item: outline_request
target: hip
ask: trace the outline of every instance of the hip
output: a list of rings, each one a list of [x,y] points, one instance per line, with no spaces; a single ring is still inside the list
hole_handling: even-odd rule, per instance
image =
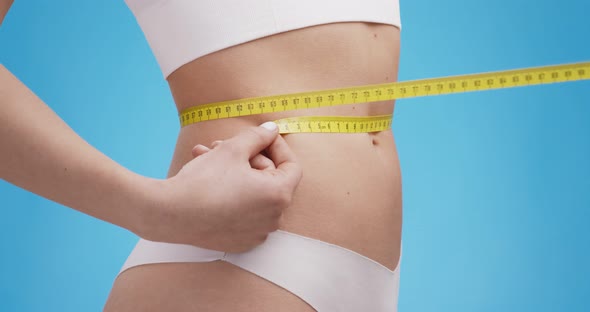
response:
[[[276,274],[290,276],[308,273],[306,280],[325,280],[329,283],[339,280],[338,292],[343,292],[342,279],[333,277],[339,272],[348,277],[347,270],[366,272],[364,266],[358,268],[350,267],[344,259],[355,261],[358,257],[328,254],[327,248],[317,243],[326,242],[351,250],[384,266],[393,272],[390,279],[386,276],[382,284],[376,283],[374,277],[367,280],[373,298],[382,300],[391,306],[396,303],[397,293],[380,294],[397,286],[398,270],[401,242],[401,177],[393,133],[389,131],[374,133],[346,134],[298,134],[284,136],[303,167],[304,176],[294,196],[292,205],[284,211],[281,230],[318,240],[316,244],[308,246],[295,246],[294,260],[275,258],[275,254],[283,254],[282,248],[267,251],[262,257],[247,261],[262,267],[269,266],[280,271]],[[173,310],[181,311],[208,310],[275,311],[278,305],[282,311],[316,311],[309,298],[288,287],[279,287],[274,283],[227,261],[215,261],[220,255],[210,255],[215,251],[201,250],[201,254],[192,256],[205,260],[155,264],[136,266],[124,272],[117,278],[104,311]],[[175,155],[185,155],[180,151],[197,143],[207,144],[202,134],[189,134],[190,130],[180,134],[179,141],[194,139],[188,144],[178,144]],[[322,262],[331,263],[338,268],[331,275],[314,265]],[[321,258],[301,268],[288,263],[300,264],[301,260],[309,258],[308,252]],[[317,283],[308,283],[306,287],[312,292],[325,293]],[[172,162],[184,163],[180,156],[175,156]],[[362,276],[355,276],[353,285],[362,280]],[[160,251],[160,257],[175,253]],[[321,249],[314,251],[313,245]],[[359,293],[349,299],[363,295]],[[382,272],[377,276],[388,275]],[[377,285],[390,285],[382,288]],[[326,298],[328,304],[334,303]]]

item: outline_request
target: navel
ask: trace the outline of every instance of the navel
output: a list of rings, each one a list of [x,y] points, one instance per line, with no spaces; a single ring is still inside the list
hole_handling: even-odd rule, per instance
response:
[[[374,146],[378,146],[379,144],[378,140],[375,138],[373,138],[372,141],[372,145]]]

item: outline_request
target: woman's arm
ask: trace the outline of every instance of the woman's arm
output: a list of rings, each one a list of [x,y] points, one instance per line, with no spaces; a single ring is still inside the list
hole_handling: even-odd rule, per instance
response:
[[[132,210],[140,206],[142,198],[148,194],[140,194],[148,180],[127,170],[91,146],[81,138],[69,127],[46,105],[4,67],[0,64],[0,144],[2,148],[0,154],[0,178],[49,199],[109,222],[133,230],[138,227],[134,223],[139,212]]]
[[[128,229],[144,238],[156,241],[190,244],[212,249],[237,252],[248,250],[264,241],[269,232],[277,230],[283,209],[289,206],[293,194],[301,178],[301,170],[287,144],[279,135],[275,123],[268,123],[261,127],[251,127],[204,154],[197,151],[203,146],[195,147],[194,156],[198,156],[182,168],[176,176],[163,180],[144,177],[127,170],[85,142],[46,105],[4,67],[0,65],[0,175],[2,179],[47,198],[95,217]],[[270,161],[259,154],[265,148],[268,153]]]
[[[31,91],[0,64],[0,178],[44,197],[105,221],[121,226],[149,240],[189,244],[207,248],[236,252],[248,250],[264,241],[268,233],[277,229],[283,209],[289,206],[292,195],[301,178],[301,170],[287,144],[279,135],[275,123],[266,124],[267,127],[252,127],[204,154],[198,152],[205,147],[196,147],[193,155],[197,158],[188,163],[173,177],[163,180],[144,177],[127,170],[91,146],[80,137]],[[0,0],[0,23],[12,1]],[[259,153],[266,148],[270,159],[264,157]]]

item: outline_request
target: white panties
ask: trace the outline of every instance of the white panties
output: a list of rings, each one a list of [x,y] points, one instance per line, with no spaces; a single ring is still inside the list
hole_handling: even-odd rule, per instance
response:
[[[289,291],[303,300],[319,312],[356,312],[360,311],[383,312],[397,312],[399,281],[399,266],[393,271],[373,260],[351,250],[333,244],[288,232],[279,230],[270,234],[264,243],[244,253],[227,253],[186,245],[154,242],[141,239],[126,261],[120,273],[134,266],[153,263],[226,261],[257,275]]]

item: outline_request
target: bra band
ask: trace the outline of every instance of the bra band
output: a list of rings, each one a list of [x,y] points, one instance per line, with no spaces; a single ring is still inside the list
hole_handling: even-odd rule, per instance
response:
[[[248,1],[238,0],[125,0],[128,6],[134,14],[160,66],[165,78],[181,66],[200,57],[222,49],[267,36],[283,32],[316,25],[338,22],[368,22],[388,24],[401,27],[399,5],[398,0],[373,0],[353,1],[331,0],[252,0]]]

